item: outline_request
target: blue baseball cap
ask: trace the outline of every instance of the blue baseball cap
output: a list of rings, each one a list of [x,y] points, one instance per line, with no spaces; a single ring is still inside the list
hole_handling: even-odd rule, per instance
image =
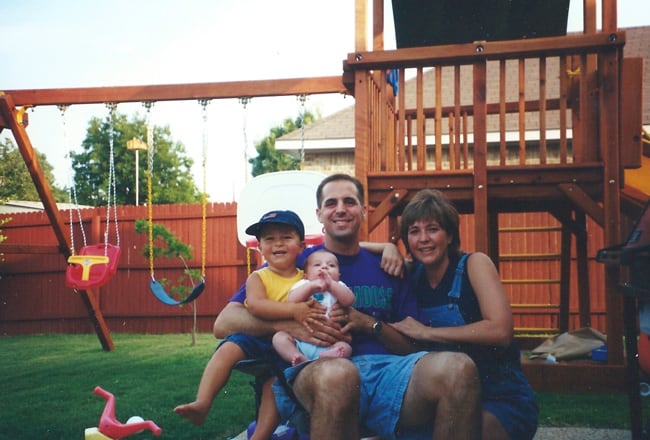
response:
[[[301,240],[304,240],[305,232],[303,223],[299,217],[295,212],[288,210],[277,210],[268,212],[262,216],[258,222],[249,226],[245,229],[246,234],[255,236],[259,241],[262,226],[268,224],[282,224],[294,227],[297,231]]]

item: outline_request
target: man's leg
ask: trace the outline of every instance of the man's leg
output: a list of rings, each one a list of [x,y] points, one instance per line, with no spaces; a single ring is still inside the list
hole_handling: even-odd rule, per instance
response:
[[[433,439],[479,439],[481,431],[481,412],[480,399],[481,389],[477,371],[473,362],[466,354],[450,352],[425,354],[415,365],[404,398],[400,414],[399,427],[413,427],[433,421]]]
[[[315,440],[329,440],[333,439],[350,440],[355,440],[359,439],[358,428],[359,388],[360,382],[358,370],[348,359],[334,358],[315,360],[303,368],[297,376],[293,384],[295,394],[310,414],[310,439]]]

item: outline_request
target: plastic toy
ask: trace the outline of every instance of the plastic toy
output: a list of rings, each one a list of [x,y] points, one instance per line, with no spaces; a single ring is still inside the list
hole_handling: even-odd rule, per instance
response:
[[[150,420],[143,420],[138,416],[131,417],[127,423],[121,423],[115,417],[115,398],[113,394],[97,386],[93,393],[106,399],[106,403],[99,422],[99,427],[87,428],[85,431],[85,440],[118,440],[123,438],[140,432],[146,429],[150,430],[155,436],[160,436],[163,430]]]

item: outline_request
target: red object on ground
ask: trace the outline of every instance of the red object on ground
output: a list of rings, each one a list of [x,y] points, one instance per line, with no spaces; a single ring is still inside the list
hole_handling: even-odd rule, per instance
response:
[[[113,394],[98,386],[94,390],[95,394],[106,399],[106,403],[100,419],[99,427],[98,428],[101,433],[116,440],[135,434],[145,429],[150,430],[155,436],[159,436],[163,430],[152,421],[148,420],[140,422],[125,424],[118,421],[115,417],[115,398]]]

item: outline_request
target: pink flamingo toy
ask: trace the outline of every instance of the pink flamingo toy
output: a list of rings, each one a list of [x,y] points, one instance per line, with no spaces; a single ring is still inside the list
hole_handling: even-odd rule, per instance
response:
[[[146,429],[150,430],[156,437],[162,433],[162,429],[156,425],[153,421],[149,420],[145,421],[138,417],[139,420],[131,423],[121,423],[115,417],[115,398],[113,394],[98,386],[94,390],[94,394],[102,397],[107,400],[100,419],[98,430],[101,436],[96,436],[96,429],[86,429],[86,440],[95,439],[108,438],[112,440],[118,440],[137,433]]]

